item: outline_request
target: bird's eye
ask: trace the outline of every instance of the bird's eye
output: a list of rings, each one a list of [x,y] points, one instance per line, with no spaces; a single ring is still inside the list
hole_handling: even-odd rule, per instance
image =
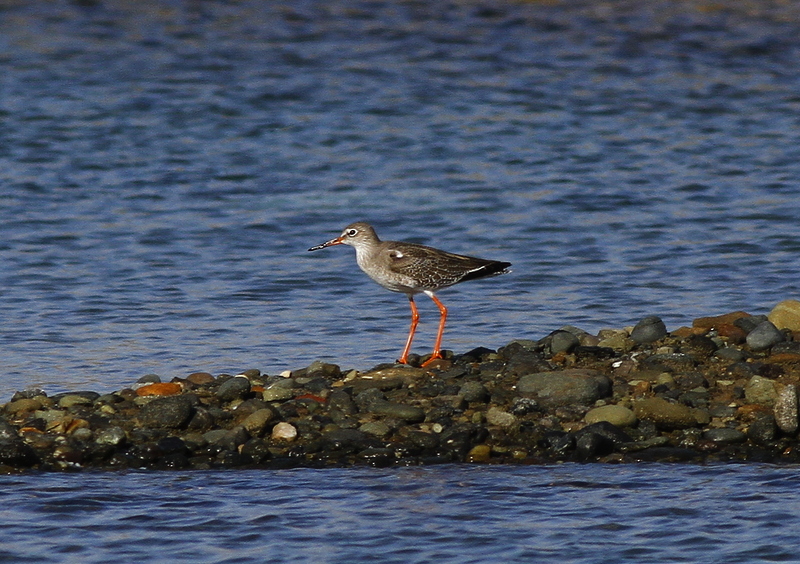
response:
[[[355,229],[351,229],[347,231],[347,235],[351,237],[353,237],[359,232]]]

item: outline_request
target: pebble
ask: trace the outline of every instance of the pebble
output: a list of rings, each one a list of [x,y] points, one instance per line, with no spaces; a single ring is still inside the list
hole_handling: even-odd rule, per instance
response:
[[[214,377],[210,373],[204,372],[197,372],[191,374],[187,376],[186,380],[193,384],[200,386],[204,386],[210,384],[214,382]]]
[[[792,384],[780,385],[774,405],[774,415],[775,421],[779,429],[787,435],[791,435],[797,432],[798,428],[798,399],[796,386]]]
[[[800,301],[792,299],[779,302],[771,311],[768,315],[768,320],[774,324],[779,329],[788,329],[794,332],[800,332]]]
[[[258,436],[262,433],[266,426],[275,416],[274,411],[266,407],[255,411],[249,415],[242,421],[241,426],[245,429],[253,436]]]
[[[486,413],[486,422],[490,425],[495,425],[500,427],[509,428],[515,425],[517,421],[517,417],[497,407],[491,407]]]
[[[193,403],[190,397],[186,395],[176,396],[157,398],[144,405],[140,411],[138,417],[143,426],[153,428],[159,428],[176,429],[184,427],[192,417],[193,411]]]
[[[359,427],[359,431],[370,435],[374,435],[380,437],[388,436],[391,432],[391,428],[385,423],[381,421],[371,421],[363,424]]]
[[[778,396],[777,388],[773,380],[756,375],[749,380],[744,389],[745,398],[749,403],[767,405],[773,405]]]
[[[607,405],[591,409],[584,418],[585,423],[592,424],[602,422],[606,422],[619,427],[626,427],[633,426],[637,421],[636,416],[632,410],[626,407],[619,405]]]
[[[476,463],[482,463],[489,462],[491,455],[491,447],[488,445],[483,444],[472,447],[468,453],[466,457],[467,462]]]
[[[639,321],[635,326],[630,335],[632,340],[639,344],[651,343],[661,339],[667,335],[667,330],[665,325],[659,316],[648,316]]]
[[[710,418],[707,412],[676,403],[671,402],[659,397],[654,397],[635,401],[634,406],[634,413],[638,418],[652,421],[660,429],[671,430],[692,427],[708,423]]]
[[[251,382],[245,375],[239,375],[223,382],[216,391],[216,396],[223,401],[232,401],[245,398],[251,392]]]
[[[369,412],[373,414],[385,417],[393,417],[411,423],[417,423],[425,420],[426,415],[424,410],[418,407],[383,401],[374,404],[369,407]]]
[[[265,388],[262,393],[262,397],[265,402],[272,402],[288,400],[294,398],[294,393],[292,389],[288,387],[276,385],[272,385],[272,386]]]
[[[273,440],[290,442],[295,440],[297,438],[298,434],[296,427],[286,422],[279,422],[272,428],[271,437]]]
[[[767,349],[772,346],[785,340],[785,335],[771,322],[767,320],[760,323],[747,334],[746,341],[751,350],[758,351]]]
[[[718,429],[712,429],[705,431],[702,435],[704,439],[717,443],[724,444],[732,444],[744,442],[747,440],[747,435],[738,429],[728,428],[720,428]]]
[[[738,311],[718,316],[704,317],[693,319],[693,327],[708,329],[716,329],[723,325],[732,325],[739,319],[745,317],[750,317],[750,314],[742,311]]]
[[[139,396],[167,396],[180,394],[182,391],[182,386],[176,383],[152,383],[137,388],[135,393]]]
[[[464,382],[457,394],[463,397],[464,401],[469,402],[484,402],[489,398],[489,394],[486,388],[482,383],[475,381]]]
[[[522,376],[517,383],[517,388],[520,393],[536,394],[539,400],[550,405],[590,404],[609,395],[611,391],[611,383],[608,377],[594,370],[586,369],[570,369],[559,371],[534,373]]]

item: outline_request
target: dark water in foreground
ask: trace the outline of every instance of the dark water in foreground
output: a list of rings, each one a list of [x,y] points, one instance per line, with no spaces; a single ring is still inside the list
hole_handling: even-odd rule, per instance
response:
[[[0,532],[0,562],[192,562],[201,563],[312,562],[476,563],[481,562],[605,563],[678,562],[800,562],[796,531],[800,525],[800,479],[796,469],[759,465],[695,466],[647,464],[623,466],[566,464],[562,466],[527,467],[441,466],[422,468],[208,472],[0,476],[0,515],[4,524]]]

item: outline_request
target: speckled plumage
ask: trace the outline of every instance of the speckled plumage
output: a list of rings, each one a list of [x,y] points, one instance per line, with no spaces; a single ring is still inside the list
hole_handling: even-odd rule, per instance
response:
[[[510,263],[455,254],[419,244],[393,241],[381,241],[372,226],[363,222],[357,222],[347,226],[339,237],[308,249],[312,251],[335,245],[346,244],[355,248],[357,262],[360,268],[377,283],[389,290],[407,294],[412,310],[412,324],[407,343],[400,360],[405,364],[419,316],[412,296],[418,293],[425,293],[437,304],[441,314],[439,330],[431,361],[440,357],[440,345],[447,313],[445,306],[434,295],[435,291],[464,281],[507,273]]]

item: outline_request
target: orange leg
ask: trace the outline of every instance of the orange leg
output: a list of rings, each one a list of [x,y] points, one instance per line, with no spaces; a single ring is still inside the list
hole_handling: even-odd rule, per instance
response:
[[[414,300],[412,295],[408,295],[409,302],[411,307],[412,317],[410,329],[406,344],[398,363],[407,364],[407,357],[410,351],[416,328],[419,321],[419,314]]]
[[[440,350],[441,348],[441,344],[447,316],[447,309],[437,297],[432,293],[425,293],[432,299],[439,309],[440,313],[440,321],[433,352],[430,359],[423,363],[423,367],[437,359],[441,359],[442,357]]]

